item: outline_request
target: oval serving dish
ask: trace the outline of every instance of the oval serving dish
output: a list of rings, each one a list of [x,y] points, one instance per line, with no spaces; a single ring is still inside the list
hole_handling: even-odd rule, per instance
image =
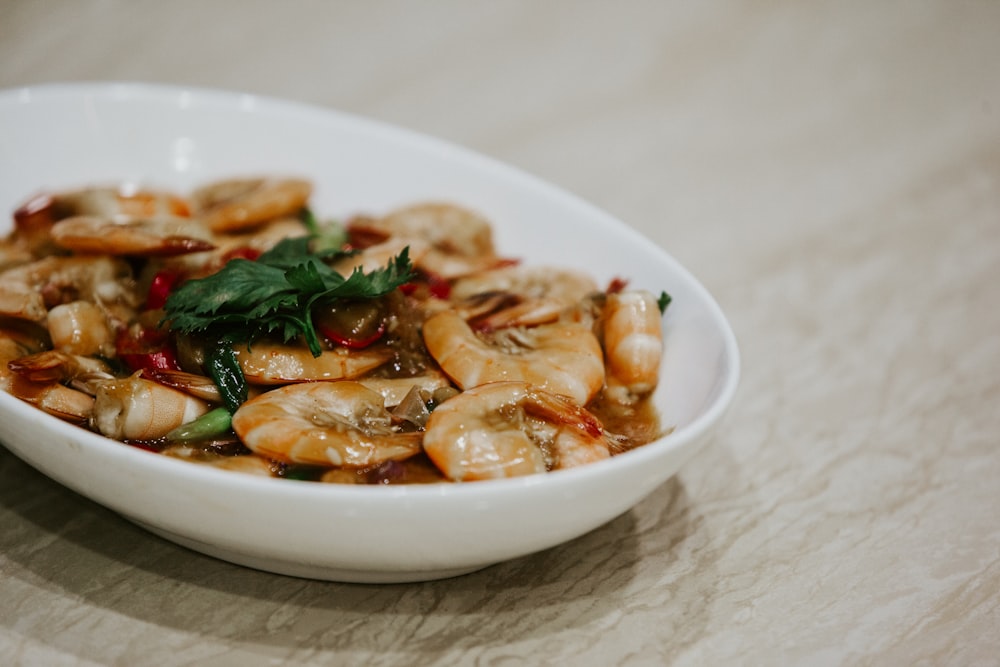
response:
[[[674,299],[664,319],[665,352],[654,402],[670,434],[653,443],[600,463],[543,475],[494,481],[420,486],[347,486],[255,477],[175,460],[118,443],[53,418],[5,393],[0,393],[0,444],[49,477],[159,535],[197,551],[245,566],[288,575],[347,582],[405,582],[454,576],[569,541],[622,514],[672,476],[691,457],[730,402],[738,383],[739,359],[733,332],[716,303],[695,278],[669,255],[618,220],[575,197],[519,171],[463,149],[401,129],[325,109],[231,92],[140,84],[71,84],[0,90],[0,233],[8,233],[13,209],[33,193],[120,182],[187,191],[212,179],[242,174],[296,173],[316,183],[311,205],[320,216],[343,219],[354,212],[379,213],[420,200],[447,200],[475,209],[492,221],[499,252],[532,263],[583,268],[602,285],[619,275],[650,291],[667,290]]]

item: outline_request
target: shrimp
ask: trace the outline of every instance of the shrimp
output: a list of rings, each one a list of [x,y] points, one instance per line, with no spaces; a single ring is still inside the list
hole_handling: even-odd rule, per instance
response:
[[[43,193],[30,198],[14,212],[15,231],[13,236],[23,247],[38,256],[51,251],[52,242],[50,234],[52,226],[60,220],[75,216],[96,216],[122,222],[133,219],[166,216],[189,217],[190,211],[187,203],[183,198],[168,192],[137,189],[130,187],[96,187],[53,194]]]
[[[588,275],[576,271],[543,267],[525,267],[515,265],[480,272],[455,280],[450,294],[455,306],[475,330],[488,332],[507,327],[534,326],[556,321],[588,295],[597,291],[597,286]]]
[[[231,232],[251,229],[276,218],[297,215],[306,205],[312,193],[312,183],[301,179],[248,178],[222,180],[201,187],[192,194],[195,216],[199,218],[214,232]]]
[[[574,323],[554,323],[531,328],[508,329],[493,337],[492,343],[476,334],[455,311],[441,311],[429,317],[423,325],[423,336],[426,347],[444,372],[464,391],[489,382],[512,380],[528,382],[548,391],[567,396],[580,405],[585,405],[603,386],[605,372],[601,348],[597,338],[588,327]]]
[[[26,378],[10,367],[27,353],[27,348],[13,339],[5,336],[0,336],[0,389],[39,408],[49,414],[69,422],[82,425],[89,419],[94,403],[94,398],[86,393],[63,385],[58,382],[45,380],[39,381]]]
[[[181,218],[142,219],[117,222],[104,218],[78,216],[62,220],[54,224],[51,230],[52,239],[58,246],[78,253],[147,257],[180,255],[211,250],[215,247],[209,238],[208,231],[197,221]]]
[[[51,308],[56,305],[81,300],[98,304],[111,317],[119,321],[128,321],[140,301],[131,268],[123,259],[104,256],[49,256],[0,273],[0,314],[37,321],[44,320],[47,314],[40,317],[19,298],[28,293],[38,293],[31,301],[37,305],[40,296],[42,308]]]
[[[210,377],[183,371],[167,369],[147,369],[142,369],[142,376],[161,384],[173,388],[211,403],[223,403],[224,400],[215,382]]]
[[[129,186],[119,187],[94,187],[60,193],[52,196],[49,204],[57,213],[55,217],[69,217],[75,215],[96,216],[109,218],[119,221],[164,216],[190,217],[190,207],[185,199],[171,192],[136,188]]]
[[[349,255],[339,259],[332,264],[332,268],[343,276],[349,276],[353,271],[361,270],[367,273],[383,268],[404,250],[408,248],[408,257],[412,263],[420,262],[430,249],[426,242],[419,239],[396,239],[392,238],[365,248],[357,253]]]
[[[263,385],[276,385],[298,382],[351,379],[356,378],[384,364],[392,358],[392,352],[385,348],[371,347],[359,350],[350,350],[343,348],[323,351],[319,357],[314,357],[307,347],[261,341],[254,343],[249,349],[245,346],[235,346],[235,354],[248,382]]]
[[[385,401],[386,407],[393,407],[399,405],[410,391],[414,388],[429,395],[451,386],[447,377],[441,373],[433,370],[429,370],[422,375],[411,377],[377,378],[360,378],[358,382],[381,395]]]
[[[22,320],[41,323],[45,321],[48,313],[42,293],[26,285],[14,282],[5,282],[0,274],[0,314]]]
[[[10,371],[31,382],[54,382],[69,383],[72,387],[89,394],[94,395],[94,382],[115,378],[112,371],[104,361],[93,357],[71,354],[54,350],[47,350],[22,356],[7,363]]]
[[[656,300],[651,293],[642,289],[608,293],[601,324],[606,361],[606,397],[617,403],[630,404],[654,390],[657,384],[662,351],[662,333],[661,314]]]
[[[30,262],[33,258],[31,252],[21,244],[17,243],[17,241],[8,237],[7,239],[0,239],[0,272],[13,267]]]
[[[438,406],[428,420],[423,441],[424,450],[443,474],[456,482],[520,476],[573,467],[609,458],[610,454],[601,423],[594,415],[566,398],[522,382],[497,382],[482,385],[457,395]]]
[[[207,463],[211,466],[226,470],[267,477],[272,477],[276,476],[275,464],[269,460],[256,455],[248,454],[247,455],[231,456],[222,457]]]
[[[244,403],[232,417],[232,427],[247,447],[259,455],[284,462],[353,468],[361,468],[393,460],[402,460],[420,452],[420,432],[404,432],[394,422],[379,394],[354,381],[331,382],[314,382],[288,385],[265,393]]]
[[[119,440],[152,440],[163,437],[176,427],[189,422],[206,413],[209,408],[206,402],[189,395],[134,374],[128,378],[108,380],[96,383],[96,396],[90,421],[92,428],[106,436]]]
[[[476,213],[461,207],[449,204],[426,203],[401,208],[381,218],[357,219],[347,226],[351,233],[376,238],[393,238],[404,239],[411,243],[422,241],[430,246],[418,259],[414,260],[414,265],[437,277],[448,280],[492,267],[501,262],[495,253],[490,222]]]
[[[484,271],[457,279],[453,284],[451,296],[459,300],[468,298],[478,294],[499,292],[516,294],[528,299],[549,299],[567,306],[571,305],[598,289],[596,284],[590,276],[574,270],[545,267],[529,267],[514,265]]]
[[[115,353],[115,331],[104,310],[94,303],[87,301],[74,301],[69,303],[57,305],[48,312],[47,325],[53,348],[70,354],[81,355],[98,355],[106,357],[113,357]]]

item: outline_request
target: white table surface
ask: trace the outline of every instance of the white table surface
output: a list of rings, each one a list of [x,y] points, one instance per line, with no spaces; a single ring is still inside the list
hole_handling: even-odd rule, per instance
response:
[[[369,116],[460,143],[554,182],[616,215],[671,253],[701,279],[731,318],[744,356],[742,386],[722,427],[677,476],[615,522],[564,546],[448,581],[392,586],[341,585],[271,575],[220,562],[162,541],[46,479],[0,448],[0,665],[584,664],[589,665],[996,665],[1000,656],[1000,2],[976,2],[427,2],[0,0],[0,89],[54,81],[130,80],[213,87],[284,97]]]

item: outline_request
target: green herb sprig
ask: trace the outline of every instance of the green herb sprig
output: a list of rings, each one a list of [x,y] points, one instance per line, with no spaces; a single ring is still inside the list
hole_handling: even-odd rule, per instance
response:
[[[323,259],[341,253],[333,250],[315,253],[310,250],[311,236],[283,240],[256,260],[233,259],[215,274],[183,283],[168,298],[165,305],[165,318],[173,332],[200,335],[223,344],[250,343],[265,336],[275,335],[286,343],[302,335],[314,357],[323,350],[311,316],[315,307],[342,299],[372,299],[388,293],[409,281],[412,276],[412,267],[406,248],[384,268],[367,273],[357,268],[346,278],[331,268]]]
[[[165,304],[165,323],[176,333],[199,335],[212,343],[206,355],[206,371],[218,387],[227,411],[233,414],[247,397],[247,384],[233,349],[233,344],[244,343],[249,347],[253,341],[268,335],[278,336],[286,343],[301,336],[306,342],[312,354],[318,357],[323,351],[313,321],[313,308],[343,299],[369,299],[383,296],[412,279],[413,271],[406,248],[383,268],[367,273],[357,268],[346,278],[331,268],[325,261],[344,254],[339,248],[331,248],[325,242],[316,250],[317,235],[283,240],[256,260],[233,259],[215,274],[183,283],[169,295]]]
[[[661,291],[661,292],[657,300],[657,304],[660,311],[661,315],[664,314],[667,308],[672,301],[672,297],[665,291]]]

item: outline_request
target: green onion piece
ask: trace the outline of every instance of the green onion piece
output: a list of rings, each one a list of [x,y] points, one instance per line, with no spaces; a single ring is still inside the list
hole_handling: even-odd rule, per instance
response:
[[[229,430],[231,423],[231,414],[226,408],[220,407],[208,412],[195,420],[182,425],[172,430],[166,435],[166,439],[177,442],[187,442],[205,439],[219,435]]]

